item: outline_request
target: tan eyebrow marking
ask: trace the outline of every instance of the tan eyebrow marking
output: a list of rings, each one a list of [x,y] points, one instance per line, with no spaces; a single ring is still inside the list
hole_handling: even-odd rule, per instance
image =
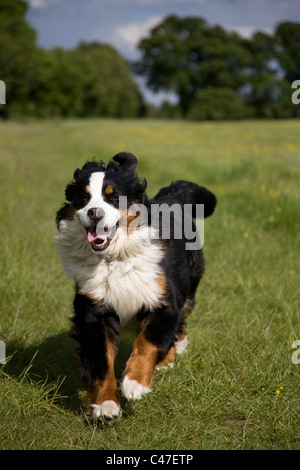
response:
[[[105,194],[108,195],[112,194],[114,192],[114,188],[113,185],[110,185],[106,187],[105,190]]]

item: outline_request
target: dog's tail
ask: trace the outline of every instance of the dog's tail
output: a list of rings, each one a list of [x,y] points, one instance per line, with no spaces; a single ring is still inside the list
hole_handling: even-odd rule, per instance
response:
[[[173,199],[174,198],[180,200],[181,203],[186,204],[192,204],[192,217],[195,218],[197,214],[196,209],[196,204],[204,204],[204,216],[205,218],[211,215],[214,211],[217,201],[216,196],[210,191],[204,187],[188,181],[179,180],[172,183],[170,186],[162,188],[155,197],[154,199],[157,200]]]

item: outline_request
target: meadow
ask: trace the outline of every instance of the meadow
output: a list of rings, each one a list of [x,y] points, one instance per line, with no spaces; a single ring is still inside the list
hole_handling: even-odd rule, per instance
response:
[[[188,123],[179,121],[141,120],[87,120],[35,122],[0,122],[1,263],[0,290],[0,338],[6,345],[7,362],[0,367],[0,449],[35,449],[166,450],[213,449],[228,450],[265,449],[300,449],[300,415],[299,392],[300,350],[293,349],[293,342],[300,339],[300,191],[300,134],[298,120]],[[187,179],[208,187],[219,199],[214,215],[205,220],[205,243],[206,272],[198,290],[196,307],[188,323],[189,350],[177,358],[173,369],[156,371],[152,393],[136,403],[122,399],[123,418],[107,426],[94,426],[84,417],[83,392],[77,373],[74,357],[76,345],[69,335],[72,313],[73,283],[64,276],[54,242],[56,232],[55,213],[64,200],[64,189],[76,168],[92,157],[107,160],[123,149],[139,157],[138,174],[148,180],[148,196],[153,196],[160,187],[178,179]],[[119,382],[131,346],[122,341],[116,363],[116,372]]]

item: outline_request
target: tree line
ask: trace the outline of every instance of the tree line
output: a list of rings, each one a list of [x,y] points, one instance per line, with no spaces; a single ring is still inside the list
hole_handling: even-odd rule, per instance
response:
[[[0,78],[6,85],[6,105],[0,105],[0,116],[7,118],[30,116],[42,118],[53,117],[74,117],[97,116],[122,118],[153,115],[171,118],[184,118],[196,120],[213,119],[261,118],[279,118],[296,117],[300,115],[300,107],[292,103],[292,83],[300,78],[300,23],[285,22],[278,25],[273,34],[258,32],[248,39],[217,26],[210,25],[202,18],[181,18],[171,15],[151,30],[150,34],[139,42],[140,60],[130,65],[112,46],[95,42],[79,44],[75,49],[69,50],[58,48],[47,50],[38,47],[35,30],[26,22],[25,16],[28,6],[24,0],[1,0],[0,11]],[[161,91],[175,93],[178,98],[176,106],[166,102],[158,110],[144,103],[141,92],[134,78],[134,74],[144,76],[147,86],[155,92]]]
[[[229,32],[218,26],[210,26],[203,18],[179,18],[172,15],[152,30],[148,38],[140,40],[139,47],[142,57],[135,65],[136,72],[147,77],[147,84],[153,91],[174,91],[179,99],[177,108],[166,106],[166,112],[176,113],[181,116],[193,119],[214,119],[252,117],[273,118],[295,117],[300,115],[300,107],[295,106],[291,100],[293,81],[300,79],[300,24],[290,22],[280,23],[272,35],[257,31],[251,38],[246,39],[235,33]]]
[[[13,117],[32,116],[45,118],[50,117],[81,117],[88,116],[125,117],[133,117],[142,113],[143,103],[140,90],[133,78],[128,64],[112,46],[95,42],[89,43],[82,43],[72,50],[57,48],[50,50],[44,50],[37,46],[36,34],[32,27],[26,22],[25,17],[28,6],[24,0],[1,0],[0,9],[0,79],[4,81],[6,86],[6,104],[0,107],[1,116],[8,118]]]

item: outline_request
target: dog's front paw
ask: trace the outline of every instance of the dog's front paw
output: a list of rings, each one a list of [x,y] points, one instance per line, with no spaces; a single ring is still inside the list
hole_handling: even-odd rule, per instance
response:
[[[126,375],[123,380],[121,388],[122,388],[123,395],[128,399],[134,400],[138,400],[141,399],[144,394],[151,392],[151,391],[150,387],[146,386],[144,386],[136,381],[137,380],[130,380]]]
[[[121,415],[121,410],[120,408],[115,401],[111,400],[107,400],[100,404],[94,404],[90,405],[92,409],[91,420],[96,421],[102,418],[108,419],[110,420],[116,418]]]

